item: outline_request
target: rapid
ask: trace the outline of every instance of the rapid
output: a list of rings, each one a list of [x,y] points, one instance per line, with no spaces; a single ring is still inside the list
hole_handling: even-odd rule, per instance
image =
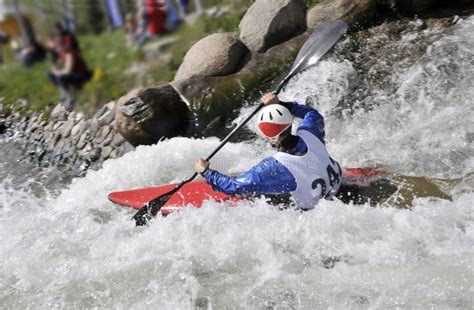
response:
[[[384,34],[374,34],[365,42],[369,45],[382,41],[390,47],[386,54],[372,55],[373,64],[366,64],[362,46],[358,52],[342,53],[350,44],[347,40],[338,44],[334,53],[290,82],[281,99],[311,102],[326,118],[327,145],[332,156],[345,167],[387,166],[397,174],[461,180],[451,190],[452,201],[433,198],[416,198],[413,209],[345,205],[339,201],[323,201],[311,212],[301,213],[268,205],[264,201],[242,202],[232,209],[215,202],[207,202],[201,209],[189,208],[165,218],[157,218],[147,227],[136,228],[131,218],[134,212],[106,201],[109,192],[181,181],[191,174],[194,161],[209,154],[220,142],[215,138],[200,139],[173,138],[151,146],[142,146],[118,159],[106,161],[99,171],[90,171],[83,177],[72,178],[64,168],[39,168],[16,152],[13,141],[0,140],[0,309],[34,308],[197,309],[282,309],[415,307],[472,308],[474,283],[474,147],[474,19],[471,15],[446,28],[422,27],[419,20],[410,22],[412,27],[394,41],[385,42]],[[225,145],[212,162],[212,167],[226,173],[238,173],[273,152],[260,137],[253,140]],[[427,45],[419,57],[410,62],[402,55],[422,43]],[[252,107],[242,108],[240,120]],[[367,68],[362,71],[361,58]],[[255,123],[248,127],[255,132]]]

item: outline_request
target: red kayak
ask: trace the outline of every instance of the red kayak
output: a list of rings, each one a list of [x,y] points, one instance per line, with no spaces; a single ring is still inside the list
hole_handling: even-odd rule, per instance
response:
[[[225,201],[231,201],[236,202],[241,199],[234,196],[230,196],[213,190],[206,182],[202,181],[195,181],[185,184],[180,190],[170,197],[170,198],[161,209],[161,214],[166,215],[189,205],[200,208],[205,200],[212,200],[220,202]],[[108,199],[113,202],[120,205],[136,209],[141,209],[146,203],[155,198],[170,191],[178,185],[176,184],[170,184],[168,185],[109,193]],[[374,168],[345,168],[344,177],[345,181],[354,184],[358,184],[366,186],[375,180],[388,174],[384,169]]]

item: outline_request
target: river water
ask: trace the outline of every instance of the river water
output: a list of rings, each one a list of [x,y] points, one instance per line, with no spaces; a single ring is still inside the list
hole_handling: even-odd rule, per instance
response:
[[[389,166],[395,173],[462,180],[451,191],[452,201],[433,198],[416,198],[413,210],[345,205],[337,201],[322,201],[315,210],[301,214],[290,210],[280,211],[262,201],[242,202],[235,208],[227,208],[214,202],[207,202],[202,209],[189,208],[165,218],[156,218],[149,227],[136,228],[130,219],[134,212],[107,202],[108,192],[180,181],[189,176],[195,159],[206,155],[220,143],[215,137],[202,140],[176,138],[151,146],[142,146],[118,159],[105,162],[102,169],[88,172],[85,177],[73,178],[66,168],[39,168],[22,156],[9,141],[0,141],[0,308],[75,308],[222,309],[249,308],[256,309],[373,308],[396,307],[473,308],[474,216],[473,144],[474,136],[474,17],[469,17],[442,31],[436,27],[420,28],[414,23],[415,30],[406,33],[393,43],[393,54],[402,53],[422,40],[433,39],[421,56],[411,63],[382,54],[370,69],[376,72],[385,61],[391,67],[382,80],[370,80],[371,72],[360,73],[356,52],[346,59],[333,55],[292,81],[282,98],[304,101],[309,95],[326,118],[328,144],[331,154],[345,166]],[[213,167],[228,173],[243,171],[273,151],[259,138],[257,140],[227,145],[212,162]],[[358,97],[362,85],[373,85]],[[381,33],[370,40],[383,40]],[[356,103],[347,107],[349,99]]]

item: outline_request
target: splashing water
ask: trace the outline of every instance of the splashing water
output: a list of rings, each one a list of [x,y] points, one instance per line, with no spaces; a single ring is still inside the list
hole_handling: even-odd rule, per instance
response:
[[[189,208],[165,218],[157,218],[148,227],[136,228],[130,219],[134,212],[109,203],[105,197],[112,191],[179,181],[191,175],[194,160],[211,152],[220,142],[216,139],[197,140],[184,138],[174,138],[152,146],[143,146],[117,160],[108,160],[100,171],[89,171],[86,177],[75,179],[58,195],[46,185],[38,192],[41,181],[53,179],[56,172],[46,172],[34,181],[21,179],[6,163],[0,162],[3,179],[0,183],[0,308],[158,308],[163,309],[202,308],[350,308],[413,307],[472,308],[474,241],[473,143],[474,131],[472,120],[474,101],[474,17],[460,21],[442,36],[435,29],[427,29],[425,35],[440,35],[411,66],[394,67],[389,77],[395,91],[372,90],[364,97],[364,108],[350,109],[341,104],[357,86],[358,74],[355,63],[330,57],[291,82],[283,97],[304,102],[307,96],[313,97],[316,107],[325,115],[330,152],[346,166],[388,165],[398,173],[464,179],[452,191],[453,201],[430,198],[416,198],[413,210],[345,205],[338,201],[322,201],[315,210],[302,214],[269,206],[263,201],[241,202],[234,209],[209,201],[200,209]],[[230,173],[243,171],[273,152],[261,140],[227,145],[212,162],[213,168]],[[416,44],[412,34],[401,39],[400,44]],[[61,180],[51,188],[61,187]],[[2,155],[8,145],[2,144]]]

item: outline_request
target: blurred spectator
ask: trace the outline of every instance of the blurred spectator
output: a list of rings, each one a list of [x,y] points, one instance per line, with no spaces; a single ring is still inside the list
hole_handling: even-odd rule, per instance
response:
[[[175,5],[176,3],[172,0],[166,0],[166,9],[167,7],[166,14],[166,30],[169,31],[173,31],[178,25],[181,21],[180,13],[179,12]]]
[[[9,40],[9,36],[4,32],[1,29],[0,31],[0,45],[4,45],[8,44]]]
[[[148,34],[152,36],[161,34],[166,31],[166,0],[146,0],[147,27]]]
[[[29,68],[34,64],[37,62],[43,61],[46,57],[46,51],[45,49],[39,42],[35,41],[31,41],[27,40],[29,41],[21,48],[18,56],[19,56],[21,62],[24,67]]]
[[[9,37],[6,33],[1,30],[0,31],[0,64],[3,63],[3,49],[2,45],[7,45],[9,42]]]
[[[80,52],[80,46],[79,42],[73,32],[69,30],[65,22],[56,22],[54,29],[54,34],[53,38],[49,39],[46,45],[50,54],[53,63],[55,63],[59,60],[60,54],[61,49],[71,50],[75,50]]]
[[[70,31],[66,25],[62,22],[59,22],[55,24],[55,34],[59,43],[60,46],[66,48],[64,49],[68,49],[80,51],[80,45],[74,33]]]
[[[182,15],[183,16],[188,14],[189,12],[189,1],[187,0],[177,0],[178,4],[178,7]]]
[[[74,88],[80,89],[92,76],[92,72],[89,70],[87,65],[81,54],[78,42],[73,34],[63,32],[54,50],[58,53],[58,59],[53,65],[48,74],[51,81],[59,88],[60,94],[60,100],[68,110],[72,110],[74,106],[74,101],[70,91]]]
[[[37,39],[32,25],[28,19],[22,17],[23,24],[25,28],[25,32],[24,36],[16,50],[16,54],[19,59],[24,67],[28,68],[37,62],[43,61],[46,57],[46,51],[44,47],[39,43]]]
[[[139,3],[139,14],[140,20],[139,24],[140,28],[139,32],[140,34],[137,40],[138,45],[141,46],[148,40],[153,37],[163,33],[166,31],[166,0],[140,0]]]
[[[126,15],[125,28],[128,45],[131,46],[136,43],[136,40],[139,35],[139,29],[137,20],[136,15],[132,14],[133,13],[129,13]]]
[[[182,18],[190,13],[189,4],[189,0],[175,0],[178,6],[178,9]],[[194,3],[197,14],[200,15],[203,13],[203,9],[202,0],[194,0]]]

